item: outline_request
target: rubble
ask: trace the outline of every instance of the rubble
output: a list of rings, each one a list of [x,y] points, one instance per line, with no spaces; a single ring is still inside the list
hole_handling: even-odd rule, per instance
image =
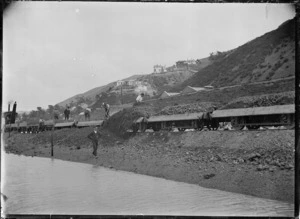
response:
[[[280,93],[270,94],[255,96],[246,96],[238,98],[230,102],[224,106],[219,109],[229,109],[240,108],[259,107],[268,106],[279,105],[294,104],[295,94],[294,90],[289,92],[284,92]]]
[[[214,106],[220,106],[220,104],[219,103],[209,102],[201,102],[197,103],[185,104],[180,105],[168,106],[164,108],[158,113],[155,115],[167,115],[180,114],[191,113],[200,112],[204,112],[210,109]]]

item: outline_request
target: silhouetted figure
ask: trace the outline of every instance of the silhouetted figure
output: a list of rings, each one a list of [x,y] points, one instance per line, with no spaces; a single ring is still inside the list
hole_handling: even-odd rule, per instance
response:
[[[54,110],[54,119],[57,120],[59,119],[59,111],[58,110]]]
[[[85,120],[90,120],[90,110],[86,109],[85,109],[84,113],[85,117]]]
[[[136,99],[136,103],[141,103],[143,101],[144,93],[141,93]]]
[[[110,115],[109,116],[110,109],[110,105],[106,103],[103,103],[102,105],[105,110],[105,119],[108,119]]]
[[[199,127],[201,131],[204,127],[205,125],[209,130],[214,129],[212,130],[217,129],[218,129],[219,125],[218,120],[213,118],[212,115],[214,113],[212,112],[218,108],[214,107],[208,111],[203,113],[201,117],[197,118],[199,119]]]
[[[16,101],[13,106],[12,114],[11,115],[11,122],[9,123],[14,124],[15,122],[16,116],[16,112],[17,104]]]
[[[64,110],[65,120],[69,120],[70,111],[69,107]]]
[[[95,127],[93,132],[90,133],[87,137],[92,141],[93,145],[93,153],[91,153],[95,156],[97,156],[98,142],[98,140],[101,136],[99,132],[98,127]]]

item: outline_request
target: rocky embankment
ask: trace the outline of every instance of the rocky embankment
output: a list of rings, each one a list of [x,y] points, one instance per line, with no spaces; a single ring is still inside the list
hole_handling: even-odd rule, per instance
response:
[[[92,128],[72,129],[54,131],[54,158],[72,161],[81,162],[143,174],[200,185],[205,187],[289,202],[294,202],[294,130],[243,131],[212,131],[190,132],[166,132],[138,133],[125,140],[106,130],[102,130],[102,136],[97,157],[92,156],[92,145],[86,137]],[[50,157],[50,131],[34,135],[13,133],[10,138],[5,137],[5,148],[7,152],[32,156]]]

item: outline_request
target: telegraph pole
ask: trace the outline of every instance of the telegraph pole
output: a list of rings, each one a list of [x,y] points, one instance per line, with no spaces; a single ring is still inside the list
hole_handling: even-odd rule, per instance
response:
[[[53,112],[53,124],[51,132],[51,157],[53,157],[54,152],[53,154],[54,143],[54,139],[52,138],[54,138],[54,134],[55,120],[55,114],[54,116],[55,112]]]
[[[121,103],[123,106],[123,101],[122,90],[123,84],[121,84]]]

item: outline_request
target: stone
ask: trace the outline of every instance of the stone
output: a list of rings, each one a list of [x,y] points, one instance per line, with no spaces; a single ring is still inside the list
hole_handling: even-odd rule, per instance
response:
[[[215,176],[215,174],[207,174],[203,176],[205,180],[206,179],[209,179]]]

